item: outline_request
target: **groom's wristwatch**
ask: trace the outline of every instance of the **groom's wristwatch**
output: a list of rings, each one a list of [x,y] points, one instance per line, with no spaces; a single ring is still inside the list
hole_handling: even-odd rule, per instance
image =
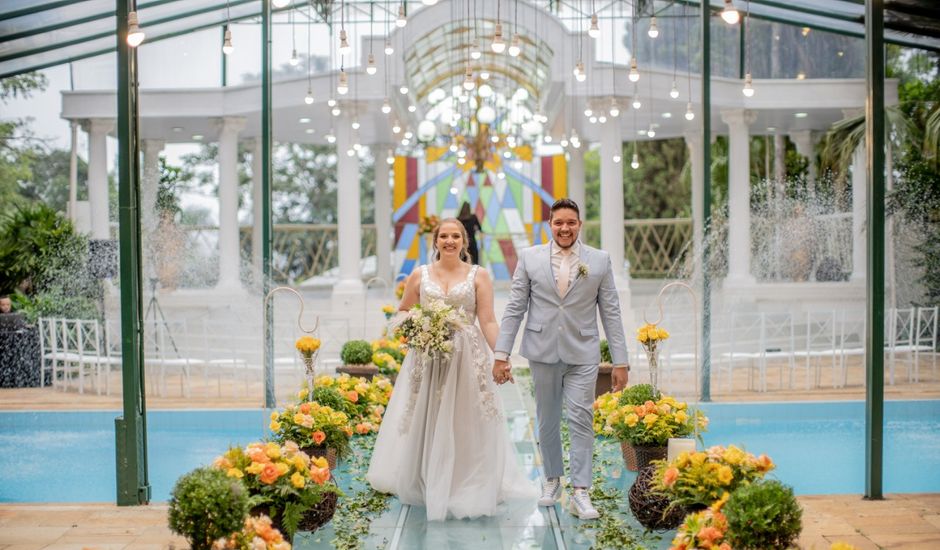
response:
[[[496,351],[498,352],[494,352],[494,359],[498,361],[507,361],[508,363],[509,358],[509,354],[502,352]]]
[[[626,368],[626,371],[629,372],[631,371],[630,365],[629,364],[625,364],[623,365],[616,365],[612,368]]]

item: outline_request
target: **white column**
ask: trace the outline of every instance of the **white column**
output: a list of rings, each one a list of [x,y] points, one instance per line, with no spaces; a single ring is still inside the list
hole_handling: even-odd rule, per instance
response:
[[[622,160],[623,150],[619,120],[615,119],[609,121],[601,126],[600,160],[600,188],[601,200],[600,213],[601,235],[601,248],[609,253],[616,277],[626,278],[627,274],[624,268],[624,221]]]
[[[69,182],[69,191],[68,214],[71,221],[75,223],[77,219],[77,193],[78,163],[77,154],[78,122],[73,119],[70,123],[70,136],[71,140],[70,155]]]
[[[346,153],[353,147],[353,133],[349,116],[345,109],[336,124],[337,168],[337,186],[339,280],[334,287],[332,299],[334,308],[348,307],[361,304],[363,297],[363,287],[360,267],[361,253],[361,233],[359,170],[359,159],[357,154],[350,156]]]
[[[262,171],[262,139],[254,139],[252,149],[252,264],[256,280],[260,281],[263,273],[262,258],[263,249],[262,242],[263,216]]]
[[[391,285],[393,281],[392,250],[392,204],[391,187],[393,183],[390,167],[385,159],[394,154],[393,148],[388,145],[375,145],[374,150],[374,174],[375,184],[374,193],[376,237],[376,276]]]
[[[88,119],[83,126],[88,135],[89,142],[88,163],[88,199],[90,204],[92,229],[91,235],[92,239],[110,239],[109,223],[110,225],[108,193],[109,188],[107,162],[107,135],[114,127],[114,119]]]
[[[815,194],[816,172],[816,157],[814,148],[815,140],[811,130],[803,130],[790,133],[790,138],[795,145],[797,152],[808,160],[807,179],[807,190],[811,196]]]
[[[238,227],[238,134],[244,128],[245,120],[240,117],[224,117],[220,123],[218,165],[219,163],[219,264],[220,274],[216,289],[225,290],[241,289],[240,276],[240,255]]]
[[[142,168],[140,197],[141,209],[140,217],[141,225],[141,240],[144,251],[142,255],[143,264],[142,273],[145,281],[150,278],[155,276],[149,247],[152,243],[153,233],[159,221],[156,210],[156,203],[160,178],[159,154],[164,147],[164,140],[142,140],[143,164]]]
[[[698,131],[691,131],[683,133],[688,150],[691,168],[691,188],[693,239],[693,249],[695,270],[697,275],[701,268],[701,260],[704,229],[703,195],[704,189],[703,148],[702,144],[703,140],[702,133]]]
[[[568,197],[576,203],[581,209],[582,218],[585,218],[586,209],[585,196],[585,181],[584,158],[584,150],[587,144],[582,144],[582,146],[577,148],[570,146],[567,148],[568,158]]]
[[[743,109],[721,110],[722,120],[729,126],[729,154],[728,163],[729,185],[729,216],[728,220],[729,240],[729,262],[728,281],[734,283],[753,283],[754,279],[750,272],[751,248],[750,195],[749,136],[748,126],[755,120],[755,113]]]
[[[866,272],[867,244],[865,231],[867,202],[866,153],[866,146],[863,141],[857,148],[853,156],[852,165],[852,232],[853,238],[852,261],[852,271],[850,280],[855,281],[865,280]]]

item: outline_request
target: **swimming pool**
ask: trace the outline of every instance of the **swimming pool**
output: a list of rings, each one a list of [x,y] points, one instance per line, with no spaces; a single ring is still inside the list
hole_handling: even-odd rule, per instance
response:
[[[829,494],[862,493],[864,488],[864,402],[803,402],[787,403],[706,404],[701,406],[712,421],[704,444],[738,444],[753,452],[769,454],[777,464],[776,478],[794,487],[797,494]],[[0,502],[114,502],[115,496],[114,418],[120,413],[115,411],[35,412],[0,412]],[[176,479],[183,473],[210,462],[231,444],[244,444],[265,436],[267,420],[264,410],[189,410],[185,411],[151,411],[148,415],[148,444],[150,477],[154,501],[165,501]],[[889,401],[886,405],[884,492],[940,492],[940,401]]]

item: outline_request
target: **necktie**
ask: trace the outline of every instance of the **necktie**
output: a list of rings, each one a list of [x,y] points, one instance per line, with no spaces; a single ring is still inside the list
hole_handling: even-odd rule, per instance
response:
[[[570,250],[563,250],[561,253],[561,262],[559,267],[558,280],[558,291],[561,296],[565,296],[569,286],[571,258]]]

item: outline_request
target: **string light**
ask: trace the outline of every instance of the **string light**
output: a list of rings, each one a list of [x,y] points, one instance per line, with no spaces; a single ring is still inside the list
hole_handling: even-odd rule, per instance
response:
[[[592,38],[597,39],[601,35],[598,23],[598,18],[596,12],[591,15],[590,21],[591,21],[589,30],[588,31],[588,35]]]
[[[399,5],[398,15],[395,24],[398,28],[403,28],[407,25],[407,20],[404,3]]]
[[[638,65],[635,57],[631,60],[631,64],[628,77],[630,81],[635,83],[639,81],[640,75],[638,69]]]
[[[133,48],[138,47],[144,40],[146,35],[140,27],[137,11],[129,11],[127,17],[128,27],[126,40],[128,45]]]
[[[368,56],[367,65],[366,71],[368,75],[375,75],[377,72],[377,67],[375,61],[374,56],[371,52]]]
[[[657,24],[657,20],[656,16],[652,16],[650,21],[650,25],[647,33],[650,38],[654,39],[659,36],[659,30]]]
[[[690,121],[694,119],[695,117],[692,104],[690,101],[687,105],[687,109],[685,115],[684,115],[686,120]]]
[[[502,27],[501,23],[496,23],[495,28],[493,40],[491,44],[491,48],[494,53],[499,54],[503,53],[506,49],[506,45],[503,40],[502,33]]]
[[[386,97],[383,102],[381,109],[382,112],[387,115],[391,112],[391,106],[388,98]]]
[[[337,92],[341,95],[346,95],[349,90],[348,81],[348,77],[343,68],[342,67],[339,76],[337,88]]]
[[[740,19],[740,14],[734,6],[732,0],[725,0],[723,9],[721,14],[721,18],[729,25],[734,25],[738,23]]]

